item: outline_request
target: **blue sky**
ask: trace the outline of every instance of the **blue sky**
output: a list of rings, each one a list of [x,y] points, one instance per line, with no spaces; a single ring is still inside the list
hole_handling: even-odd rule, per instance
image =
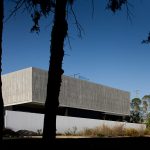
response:
[[[117,88],[131,92],[131,98],[136,97],[136,90],[140,90],[139,96],[142,97],[146,94],[150,94],[150,45],[141,44],[141,41],[146,38],[150,29],[150,18],[149,20],[150,1],[146,0],[129,0],[132,5],[128,7],[132,13],[131,20],[127,19],[127,14],[126,7],[122,7],[122,10],[115,13],[115,14],[110,11],[105,9],[106,5],[106,0],[94,0],[94,15],[92,19],[92,13],[91,0],[76,0],[74,4],[74,9],[76,16],[84,31],[82,35],[82,39],[78,37],[78,33],[73,16],[69,15],[69,37],[71,46],[71,50],[67,38],[64,47],[66,55],[65,55],[63,63],[64,74],[67,75],[72,76],[79,73],[79,75],[89,79],[89,81],[98,83]],[[32,66],[48,70],[49,60],[50,34],[52,22],[52,17],[45,19],[43,18],[40,23],[41,29],[40,34],[30,33],[30,29],[32,26],[32,21],[29,13],[25,12],[19,11],[17,15],[12,18],[4,24],[3,41],[3,56],[2,60],[3,74],[21,69]],[[5,3],[6,8],[5,11],[5,17],[7,17],[10,11],[9,11],[13,6],[10,0],[6,0]]]

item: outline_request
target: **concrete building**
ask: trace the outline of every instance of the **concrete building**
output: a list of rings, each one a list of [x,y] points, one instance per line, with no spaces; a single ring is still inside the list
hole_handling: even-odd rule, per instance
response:
[[[129,92],[94,83],[87,81],[63,75],[62,78],[62,82],[59,99],[59,107],[58,116],[66,116],[77,117],[97,119],[116,120],[121,120],[125,117],[130,115],[130,94]],[[2,85],[4,104],[6,110],[22,111],[26,112],[43,113],[44,111],[44,104],[46,97],[46,92],[48,75],[47,71],[31,67],[3,75],[2,76]]]
[[[69,112],[75,113],[77,109],[81,111],[88,111],[99,112],[103,114],[113,115],[118,116],[125,116],[130,114],[130,97],[129,92],[94,83],[87,81],[74,78],[67,76],[62,76],[62,82],[59,99],[60,105],[60,113],[68,115]],[[8,108],[12,107],[13,110],[18,109],[26,111],[33,111],[41,113],[45,102],[46,96],[47,81],[48,75],[47,71],[31,67],[26,69],[21,70],[6,74],[2,76],[2,82],[3,86],[2,86],[4,102],[5,107]]]

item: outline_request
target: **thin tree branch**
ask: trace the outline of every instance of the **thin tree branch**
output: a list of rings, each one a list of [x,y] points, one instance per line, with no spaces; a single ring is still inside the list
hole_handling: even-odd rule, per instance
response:
[[[27,9],[30,14],[31,14],[32,9],[32,5],[30,5],[26,3],[25,2],[25,6],[22,12],[25,12]]]
[[[71,48],[72,50],[70,39],[67,33],[67,38],[70,50]]]
[[[17,0],[19,1],[14,1],[16,4],[14,8],[11,12],[9,16],[4,20],[4,24],[5,23],[14,15],[16,15],[16,13],[22,6],[25,2],[25,0]]]
[[[94,0],[92,0],[92,18],[94,18]]]
[[[126,4],[127,16],[127,20],[128,18],[131,23],[132,23],[132,19],[133,13],[130,11],[129,6],[132,7],[133,7],[130,3],[126,1],[125,6]]]
[[[79,23],[76,16],[74,11],[72,5],[70,6],[71,10],[71,11],[74,17],[76,26],[78,30],[79,34],[79,37],[82,38],[82,31],[84,34],[84,29],[82,27]]]

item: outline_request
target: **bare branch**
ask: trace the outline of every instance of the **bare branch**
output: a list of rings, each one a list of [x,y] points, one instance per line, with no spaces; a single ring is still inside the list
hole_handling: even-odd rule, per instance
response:
[[[79,23],[76,16],[74,11],[72,5],[70,6],[71,10],[71,11],[74,17],[76,26],[79,33],[78,37],[79,36],[81,39],[82,37],[82,31],[84,34],[84,29],[82,27]]]
[[[70,39],[67,33],[67,38],[70,50],[71,48],[72,50]]]
[[[132,18],[133,14],[130,10],[129,7],[133,7],[133,5],[132,4],[127,1],[129,0],[109,0],[107,5],[106,9],[110,9],[112,12],[116,13],[116,11],[121,10],[123,5],[127,6],[126,7],[127,17],[128,20],[129,18],[129,20],[132,24]]]
[[[94,0],[92,0],[92,18],[94,18]]]
[[[20,0],[16,1],[12,1],[16,3],[16,4],[14,8],[11,12],[9,16],[5,19],[4,23],[5,23],[14,15],[16,15],[16,13],[22,6],[25,2],[25,0]]]
[[[25,3],[25,6],[22,12],[25,12],[27,9],[28,11],[31,15],[32,7],[33,9],[32,5]]]
[[[126,1],[125,3],[127,11],[127,19],[129,19],[129,20],[132,24],[132,19],[133,13],[130,11],[129,6],[132,7],[134,6],[132,5],[128,2]]]

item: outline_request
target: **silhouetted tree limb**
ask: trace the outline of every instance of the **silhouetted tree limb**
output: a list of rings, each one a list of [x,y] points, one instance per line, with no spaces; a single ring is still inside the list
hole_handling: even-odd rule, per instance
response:
[[[147,38],[147,39],[142,41],[141,43],[144,44],[149,44],[150,42],[150,31]]]
[[[131,17],[132,18],[131,16],[133,16],[132,12],[130,11],[129,6],[132,7],[134,7],[128,2],[126,2],[125,5],[126,7],[127,17],[130,21],[131,23],[132,21]]]
[[[107,4],[107,8],[106,6],[107,9],[112,9],[110,10],[114,12],[114,13],[119,10],[121,10],[122,5],[126,4],[128,0],[109,0]]]
[[[92,7],[92,19],[94,15],[94,0],[90,1],[93,3],[91,3]]]
[[[35,32],[34,31],[38,33],[40,30],[39,21],[42,16],[43,16],[47,17],[51,11],[52,13],[53,11],[53,10],[55,7],[55,0],[42,0],[44,1],[40,0],[28,0],[27,2],[29,6],[31,6],[33,9],[33,13],[31,15],[32,19],[34,23],[33,27],[31,28],[31,32]]]
[[[107,5],[106,9],[110,9],[111,11],[115,13],[116,11],[121,10],[122,6],[125,5],[126,6],[127,18],[128,19],[129,19],[131,23],[132,21],[131,17],[132,18],[131,16],[133,16],[132,12],[130,11],[129,6],[132,7],[134,7],[127,1],[129,0],[109,0],[107,4]]]
[[[3,135],[4,121],[4,104],[2,94],[2,81],[1,77],[2,69],[2,39],[3,25],[4,11],[3,0],[0,0],[0,144],[2,141]]]
[[[72,50],[70,39],[68,34],[67,33],[67,38],[70,50],[71,48]]]
[[[82,37],[82,32],[84,32],[84,30],[78,21],[74,11],[72,5],[70,6],[71,10],[71,11],[75,20],[75,24],[77,28],[79,35],[78,35],[81,39]]]
[[[7,22],[12,16],[16,15],[16,13],[23,5],[26,1],[27,0],[16,0],[12,2],[16,3],[15,4],[15,6],[10,13],[10,14],[6,19],[4,22]]]
[[[34,31],[38,33],[40,30],[39,21],[42,15],[43,16],[47,17],[51,11],[52,13],[55,6],[55,0],[12,0],[14,3],[14,7],[11,11],[9,15],[6,19],[5,22],[7,22],[12,16],[16,15],[16,13],[21,7],[25,7],[23,8],[24,12],[25,10],[29,11],[30,14],[31,12],[31,17],[33,21],[34,25],[32,26],[31,31],[32,32]]]

